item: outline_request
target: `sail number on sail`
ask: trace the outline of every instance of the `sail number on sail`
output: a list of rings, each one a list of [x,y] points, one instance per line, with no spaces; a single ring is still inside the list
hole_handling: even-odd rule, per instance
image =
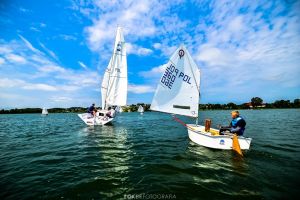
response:
[[[185,74],[178,69],[172,64],[169,64],[171,65],[167,67],[162,78],[161,79],[161,83],[166,86],[170,89],[172,89],[173,83],[175,82],[176,78],[180,78],[182,81],[187,83],[190,84],[191,77]]]

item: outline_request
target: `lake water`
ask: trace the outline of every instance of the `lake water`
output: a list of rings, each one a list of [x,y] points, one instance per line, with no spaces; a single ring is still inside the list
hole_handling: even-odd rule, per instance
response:
[[[185,127],[174,121],[170,115],[153,112],[147,112],[143,115],[136,113],[121,113],[112,126],[102,126],[88,127],[74,114],[51,114],[46,117],[36,114],[10,115],[0,115],[0,199],[126,199],[140,198],[147,199],[153,198],[160,199],[167,197],[171,199],[208,199],[299,199],[300,171],[300,109],[287,109],[285,110],[242,110],[241,113],[247,121],[245,136],[253,138],[250,150],[246,152],[243,160],[231,151],[214,150],[199,146],[189,140]],[[211,118],[214,127],[218,124],[228,124],[230,120],[230,111],[201,111],[199,120],[203,125],[204,118]],[[180,117],[184,122],[192,122],[190,118]]]

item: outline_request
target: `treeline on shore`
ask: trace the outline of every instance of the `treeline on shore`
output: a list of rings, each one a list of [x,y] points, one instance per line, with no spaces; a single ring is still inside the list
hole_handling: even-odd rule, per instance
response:
[[[249,103],[237,104],[231,102],[226,104],[199,104],[199,110],[228,110],[239,109],[237,110],[244,109],[265,109],[286,108],[300,108],[300,99],[296,99],[292,102],[289,100],[278,100],[272,103],[263,103],[262,99],[258,97],[253,97]],[[33,113],[41,113],[43,109],[39,108],[24,108],[20,109],[14,108],[16,109],[12,109],[6,110],[4,109],[0,110],[0,114],[12,114]],[[87,111],[87,108],[79,107],[72,107],[68,108],[49,108],[48,111],[50,113],[83,113]],[[127,106],[123,106],[122,108],[123,112],[135,112],[137,111],[139,106],[141,105],[144,107],[144,111],[150,111],[150,104],[138,103],[139,104],[134,104]]]

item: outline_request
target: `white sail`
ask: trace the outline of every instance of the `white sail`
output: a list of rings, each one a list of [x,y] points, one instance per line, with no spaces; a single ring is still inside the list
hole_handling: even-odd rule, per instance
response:
[[[138,109],[138,112],[143,113],[144,111],[144,109],[142,105],[140,105]]]
[[[174,53],[171,57],[162,76],[160,80],[152,101],[150,109],[156,111],[158,111],[182,115],[193,117],[198,117],[198,110],[200,87],[200,72],[196,64],[183,44],[174,52]]]
[[[48,115],[48,112],[46,108],[43,108],[42,111],[42,115]]]
[[[114,47],[114,51],[104,75],[101,88],[102,98],[102,109],[106,109],[109,106],[125,106],[127,102],[127,67],[126,50],[125,43],[122,31],[122,28],[118,27]]]
[[[123,110],[121,106],[117,106],[115,109],[115,111],[119,113],[123,112]]]

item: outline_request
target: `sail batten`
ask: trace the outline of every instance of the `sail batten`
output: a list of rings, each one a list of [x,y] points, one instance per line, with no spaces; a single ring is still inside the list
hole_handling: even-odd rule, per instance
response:
[[[191,117],[198,117],[198,110],[200,87],[200,72],[196,64],[193,60],[185,46],[181,45],[173,54],[168,62],[155,92],[150,108],[151,110],[175,114],[183,115]]]

